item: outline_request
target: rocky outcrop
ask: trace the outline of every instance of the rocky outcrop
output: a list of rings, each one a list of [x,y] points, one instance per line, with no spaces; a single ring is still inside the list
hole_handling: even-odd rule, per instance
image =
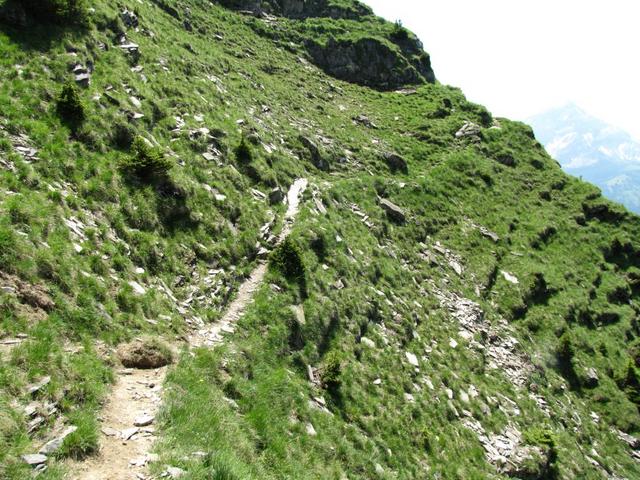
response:
[[[395,90],[406,86],[435,82],[435,76],[431,66],[430,57],[423,49],[422,43],[412,33],[399,26],[383,33],[377,31],[376,35],[357,38],[333,38],[320,40],[308,37],[303,30],[289,37],[292,43],[302,44],[312,61],[328,74],[342,80],[382,90]],[[227,8],[268,20],[272,24],[278,16],[301,20],[309,18],[326,18],[358,21],[358,23],[377,22],[371,9],[357,1],[337,5],[329,0],[217,0],[221,5]],[[260,34],[282,41],[281,33],[275,33],[269,28],[256,27]],[[337,29],[345,33],[351,32],[351,28],[342,25]]]
[[[356,19],[373,14],[370,8],[358,2],[354,2],[350,5],[336,5],[328,0],[218,0],[218,3],[226,7],[237,10],[249,11],[257,15],[265,14],[270,14],[297,19],[319,17],[326,17],[336,19]]]
[[[314,63],[330,75],[349,82],[384,90],[390,90],[399,88],[403,86],[435,81],[435,76],[431,66],[429,56],[423,51],[414,55],[404,51],[397,45],[376,37],[364,38],[354,40],[346,39],[336,40],[332,38],[325,43],[319,43],[309,39],[305,44],[307,50]]]

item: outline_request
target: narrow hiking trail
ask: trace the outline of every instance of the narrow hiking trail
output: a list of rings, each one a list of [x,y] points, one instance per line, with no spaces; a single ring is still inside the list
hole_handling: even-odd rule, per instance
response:
[[[193,346],[211,346],[222,341],[222,334],[227,333],[233,333],[235,329],[235,324],[242,315],[247,306],[252,302],[253,295],[263,281],[267,268],[266,262],[261,261],[252,272],[249,277],[240,287],[236,298],[231,304],[222,319],[216,323],[196,331],[189,337],[189,344]],[[293,184],[287,194],[287,201],[288,207],[285,215],[283,228],[277,239],[275,246],[279,245],[290,233],[299,209],[300,198],[309,183],[306,179],[298,179]]]
[[[101,425],[99,454],[82,461],[74,461],[68,463],[71,474],[66,477],[72,480],[147,480],[151,478],[146,466],[155,460],[155,455],[151,453],[155,437],[155,419],[162,401],[162,390],[168,367],[155,369],[121,369],[115,372],[116,381],[101,413],[98,419]],[[262,259],[239,289],[236,297],[220,320],[213,324],[192,332],[188,339],[188,347],[211,347],[222,342],[224,333],[234,333],[236,323],[253,300],[253,296],[262,283],[267,270],[267,263]],[[299,209],[301,196],[309,182],[303,178],[294,181],[287,194],[287,209],[282,230],[277,239],[275,246],[281,243],[290,233]],[[181,473],[170,469],[166,473],[169,478],[177,478]],[[181,345],[172,345],[176,351]]]
[[[70,478],[86,480],[147,479],[144,470],[148,462],[153,460],[153,456],[150,452],[154,441],[154,421],[161,402],[162,384],[166,375],[167,367],[152,370],[124,369],[116,372],[116,381],[99,418],[101,424],[100,455],[90,457],[84,462],[74,462],[71,469],[76,472]]]

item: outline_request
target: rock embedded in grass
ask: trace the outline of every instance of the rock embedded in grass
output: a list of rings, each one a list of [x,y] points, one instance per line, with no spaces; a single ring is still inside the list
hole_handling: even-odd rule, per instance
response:
[[[389,218],[396,223],[403,224],[406,220],[406,216],[404,210],[390,201],[386,199],[381,199],[379,202],[381,206],[386,213]]]
[[[42,454],[26,454],[21,457],[24,462],[31,466],[35,467],[39,465],[41,465],[47,462],[47,456]]]

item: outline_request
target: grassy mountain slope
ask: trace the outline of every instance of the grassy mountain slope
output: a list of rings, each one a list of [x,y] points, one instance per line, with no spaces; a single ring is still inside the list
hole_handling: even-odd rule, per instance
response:
[[[179,466],[193,479],[300,478],[635,478],[640,466],[616,430],[640,434],[638,362],[639,219],[601,197],[596,188],[564,174],[523,124],[494,118],[483,108],[468,102],[459,90],[427,81],[400,91],[363,87],[330,77],[312,63],[308,43],[369,37],[397,52],[401,68],[410,68],[411,51],[390,40],[398,28],[368,15],[357,20],[321,18],[302,20],[246,15],[203,0],[183,2],[155,1],[130,3],[140,26],[124,26],[120,9],[111,2],[95,1],[90,27],[31,23],[26,27],[4,23],[0,32],[0,280],[0,336],[18,345],[3,345],[0,375],[0,476],[19,480],[31,473],[19,456],[34,451],[64,425],[77,425],[40,478],[64,478],[64,458],[94,455],[101,439],[97,417],[116,364],[113,347],[140,334],[180,340],[192,326],[218,319],[267,244],[260,227],[272,221],[277,234],[285,207],[262,196],[305,175],[311,182],[291,238],[303,254],[305,279],[287,279],[274,268],[234,335],[215,350],[185,351],[169,375],[153,473]],[[79,91],[86,118],[80,125],[61,120],[57,104],[64,82],[73,81],[76,64],[90,72],[90,83]],[[138,135],[171,162],[166,174],[146,176],[122,168]],[[510,442],[508,433],[517,439],[501,461],[482,447]],[[41,423],[22,413],[33,401]],[[29,386],[48,375],[51,382],[30,393]],[[236,154],[243,135],[251,155]],[[403,211],[384,209],[384,198]],[[407,163],[392,161],[393,152]]]

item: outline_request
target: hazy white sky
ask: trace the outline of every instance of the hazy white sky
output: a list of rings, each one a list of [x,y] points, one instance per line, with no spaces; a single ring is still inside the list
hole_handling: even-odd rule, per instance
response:
[[[460,87],[470,100],[485,105],[496,115],[521,120],[550,108],[573,102],[592,114],[608,122],[621,127],[640,139],[640,0],[455,0],[363,0],[379,15],[392,21],[399,20],[419,36],[430,55],[437,78],[440,82]]]

